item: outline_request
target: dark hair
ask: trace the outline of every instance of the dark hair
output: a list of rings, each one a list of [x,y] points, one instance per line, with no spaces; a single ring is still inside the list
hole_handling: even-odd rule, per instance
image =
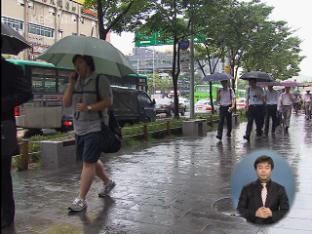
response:
[[[259,157],[258,157],[254,163],[254,168],[257,169],[257,164],[261,163],[266,162],[271,165],[271,167],[272,171],[274,167],[274,163],[271,157],[264,155]]]
[[[87,64],[90,68],[93,73],[95,70],[95,64],[93,58],[90,56],[84,55],[80,55],[78,54],[74,56],[72,60],[72,61],[74,65],[76,61],[79,57],[83,59]]]

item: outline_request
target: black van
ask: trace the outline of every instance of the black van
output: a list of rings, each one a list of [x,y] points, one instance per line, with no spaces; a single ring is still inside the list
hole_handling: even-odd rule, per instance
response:
[[[151,122],[156,120],[155,100],[151,100],[147,93],[143,91],[122,88],[112,87],[113,95],[113,108],[115,115],[121,126],[122,126],[126,123]]]

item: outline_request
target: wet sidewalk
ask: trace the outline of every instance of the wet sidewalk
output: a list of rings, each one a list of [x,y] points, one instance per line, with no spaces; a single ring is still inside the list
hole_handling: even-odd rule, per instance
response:
[[[88,207],[86,212],[72,215],[68,214],[67,208],[79,190],[79,168],[73,165],[69,165],[67,170],[50,171],[36,170],[14,173],[14,185],[16,205],[16,216],[15,233],[102,233],[109,234],[113,233],[148,234],[162,233],[166,234],[221,233],[281,233],[285,234],[306,233],[312,233],[312,123],[305,121],[303,115],[293,116],[288,135],[279,130],[274,139],[273,136],[257,138],[253,136],[249,144],[243,139],[246,123],[239,124],[233,132],[231,141],[225,138],[222,143],[218,143],[214,132],[208,132],[206,137],[193,139],[189,138],[167,139],[136,151],[118,156],[105,159],[106,165],[117,185],[111,194],[111,198],[98,198],[97,193],[101,188],[101,182],[97,179],[93,184],[88,196]],[[230,187],[231,171],[236,162],[253,150],[264,148],[274,150],[283,156],[291,166],[296,177],[297,192],[294,203],[286,218],[273,226],[262,228],[248,224],[242,218],[229,216],[217,211],[216,205],[219,200],[230,197],[231,191]]]

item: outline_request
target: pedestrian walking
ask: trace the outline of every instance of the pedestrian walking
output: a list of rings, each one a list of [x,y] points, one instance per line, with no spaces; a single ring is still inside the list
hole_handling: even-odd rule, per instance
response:
[[[246,104],[247,108],[247,115],[248,121],[245,135],[244,136],[244,140],[245,138],[248,142],[250,139],[250,135],[252,130],[252,126],[255,119],[257,136],[261,136],[263,133],[263,128],[265,113],[265,109],[264,104],[265,100],[265,96],[264,92],[262,88],[257,86],[257,80],[253,79],[249,81],[249,87],[247,90]]]
[[[227,126],[227,137],[231,137],[232,125],[232,112],[235,106],[235,95],[233,91],[229,86],[229,84],[228,80],[224,80],[220,82],[223,88],[218,90],[217,97],[217,102],[218,102],[220,106],[219,111],[219,121],[217,134],[216,139],[217,137],[220,141],[222,139],[224,122],[226,118]]]
[[[270,85],[269,84],[268,89],[265,94],[265,98],[266,106],[265,104],[266,109],[265,126],[265,135],[268,135],[270,122],[270,119],[272,119],[272,124],[271,133],[274,135],[277,124],[277,106],[279,95],[278,91],[277,91],[272,88],[274,87]]]
[[[298,114],[300,109],[301,109],[301,101],[302,103],[300,92],[298,91],[294,93],[294,96],[295,98],[293,106],[296,114]]]
[[[14,114],[14,107],[18,106],[26,102],[32,98],[31,81],[26,78],[21,68],[7,61],[1,56],[1,123],[1,228],[11,225],[14,221],[15,211],[15,206],[12,183],[11,172],[11,166],[12,156],[19,154],[19,149],[17,139],[16,124]]]
[[[98,86],[100,101],[97,101],[97,96],[96,83],[97,77],[96,70],[93,58],[90,56],[75,55],[72,60],[76,71],[69,78],[69,84],[64,94],[64,98],[63,102],[65,107],[72,107],[74,114],[74,120],[73,124],[76,138],[76,149],[77,159],[82,162],[82,170],[80,180],[80,187],[79,196],[75,198],[70,207],[69,206],[70,211],[78,212],[84,210],[87,206],[86,197],[95,176],[98,176],[103,182],[103,189],[99,194],[99,196],[105,196],[114,188],[115,182],[110,179],[104,168],[104,166],[100,159],[99,160],[102,151],[101,146],[104,142],[101,142],[101,125],[104,120],[104,125],[108,125],[109,117],[108,112],[108,108],[111,107],[113,101],[112,96],[112,91],[109,82],[104,76],[100,76]],[[100,117],[98,112],[102,113],[102,120]]]
[[[307,120],[312,118],[311,110],[312,106],[312,96],[310,92],[310,90],[306,90],[306,92],[303,96],[304,109],[305,111],[305,116]]]
[[[295,100],[295,99],[294,95],[290,93],[290,87],[285,87],[285,91],[280,95],[278,105],[278,111],[282,112],[284,127],[285,131],[288,132],[288,130],[290,123],[292,107]]]

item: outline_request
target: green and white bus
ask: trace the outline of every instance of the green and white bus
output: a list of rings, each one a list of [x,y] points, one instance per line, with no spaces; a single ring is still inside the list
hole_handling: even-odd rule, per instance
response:
[[[206,85],[195,85],[194,88],[194,98],[195,104],[198,100],[205,99],[209,99],[210,97],[210,89],[209,84],[204,84]],[[213,84],[212,87],[212,96],[214,101],[216,100],[217,94],[218,89],[221,89],[223,85],[219,84]],[[236,91],[236,97],[238,98],[245,97],[246,93],[246,90],[238,89]]]
[[[26,79],[30,79],[32,83],[33,99],[30,101],[22,105],[15,108],[15,113],[16,123],[19,128],[31,129],[29,135],[41,132],[42,129],[54,129],[62,131],[72,130],[72,118],[70,108],[63,108],[63,94],[66,88],[68,80],[68,77],[72,70],[54,66],[53,64],[42,62],[23,60],[7,59],[7,61],[19,66],[23,69]],[[122,78],[112,77],[108,77],[113,88],[114,87],[119,87],[144,91],[147,91],[147,78],[145,75],[137,74],[132,74]]]

